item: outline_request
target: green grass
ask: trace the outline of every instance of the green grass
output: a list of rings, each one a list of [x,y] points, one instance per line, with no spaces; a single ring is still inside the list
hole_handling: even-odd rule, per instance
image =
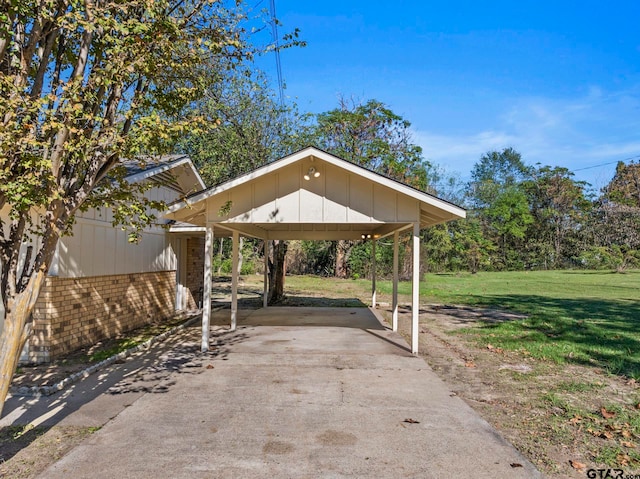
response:
[[[117,344],[113,347],[97,351],[94,353],[89,355],[88,358],[90,362],[98,362],[102,361],[136,346],[146,341],[146,337],[137,337],[135,338],[125,338],[117,341]]]
[[[533,272],[516,272],[465,274],[428,274],[420,286],[421,301],[451,304],[460,304],[505,309],[527,314],[528,318],[524,320],[487,323],[471,332],[479,342],[490,341],[493,345],[511,350],[520,350],[536,358],[561,363],[574,363],[597,366],[612,374],[640,379],[640,271],[631,271],[625,274],[596,271],[537,271]],[[401,294],[410,295],[410,283],[403,283],[398,287]],[[380,282],[380,291],[390,294],[391,282]]]
[[[514,311],[528,315],[527,319],[484,323],[481,328],[474,328],[464,331],[480,343],[491,342],[494,346],[513,351],[521,351],[536,358],[562,364],[572,363],[598,367],[610,373],[640,380],[640,271],[635,270],[622,274],[600,271],[553,271],[433,274],[426,275],[420,286],[421,302],[478,306]],[[287,278],[286,290],[326,292],[328,296],[344,294],[357,297],[366,302],[370,296],[370,282],[366,280],[346,280],[326,279],[309,276]],[[389,300],[392,289],[392,281],[378,281],[379,300]],[[412,288],[409,282],[400,282],[399,289],[401,300],[407,302]]]

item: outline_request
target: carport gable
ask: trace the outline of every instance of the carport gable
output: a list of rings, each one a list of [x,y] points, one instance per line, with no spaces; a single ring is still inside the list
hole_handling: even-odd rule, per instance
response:
[[[217,235],[237,231],[241,234],[266,239],[307,239],[311,240],[360,239],[362,235],[377,238],[405,229],[416,223],[424,227],[463,217],[465,211],[445,201],[373,172],[315,148],[309,147],[235,179],[202,192],[172,206],[169,211],[168,217],[200,226],[213,225]]]

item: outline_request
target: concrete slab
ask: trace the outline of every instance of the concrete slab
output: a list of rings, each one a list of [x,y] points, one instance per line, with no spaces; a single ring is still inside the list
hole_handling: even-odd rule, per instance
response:
[[[453,477],[493,478],[498,477],[523,478],[541,477],[540,473],[462,400],[453,395],[422,359],[412,356],[402,338],[385,327],[376,315],[365,308],[269,308],[241,314],[237,331],[212,337],[212,351],[205,355],[197,353],[198,329],[184,334],[173,348],[157,349],[155,359],[116,382],[86,405],[89,411],[103,400],[101,407],[123,394],[129,407],[122,407],[115,418],[42,474],[42,478],[97,478],[101,477],[172,478],[238,478],[285,477],[298,478],[387,477],[430,478]],[[229,312],[217,312],[212,323],[222,325]],[[81,413],[82,407],[65,418],[66,422]]]

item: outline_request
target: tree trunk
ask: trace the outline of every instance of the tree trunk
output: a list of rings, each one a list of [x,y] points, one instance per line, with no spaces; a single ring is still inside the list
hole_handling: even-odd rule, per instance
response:
[[[281,300],[284,296],[285,268],[285,259],[288,245],[284,240],[275,240],[273,243],[273,260],[269,262],[269,285],[268,304],[274,304]]]
[[[18,225],[26,223],[25,217],[31,213],[25,213],[12,225],[9,239],[1,247],[2,265],[2,299],[5,311],[4,323],[0,337],[0,417],[19,360],[20,354],[28,338],[31,326],[27,324],[31,317],[54,254],[59,236],[53,221],[42,225],[41,244],[34,258],[31,254],[32,250],[30,245],[21,265],[19,261],[21,246],[32,243],[29,237]]]
[[[336,254],[335,277],[340,278],[348,278],[348,252],[351,246],[350,242],[345,240],[339,240],[337,243]]]
[[[32,313],[46,275],[46,269],[42,268],[41,270],[33,273],[25,289],[11,298],[7,298],[4,323],[0,339],[0,416],[16,369],[21,352],[28,338],[30,330],[27,323]]]

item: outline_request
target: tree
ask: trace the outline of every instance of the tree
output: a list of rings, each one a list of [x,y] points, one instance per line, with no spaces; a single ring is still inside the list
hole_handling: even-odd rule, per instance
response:
[[[313,122],[302,132],[300,141],[314,145],[346,160],[425,191],[438,173],[423,156],[421,147],[412,142],[410,122],[395,113],[380,101],[372,100],[362,103],[341,98],[338,108],[316,115]],[[335,276],[340,277],[347,277],[350,251],[353,246],[353,242],[339,241],[336,248],[335,262]]]
[[[491,205],[498,195],[503,191],[519,184],[529,177],[530,170],[523,162],[520,154],[512,148],[506,148],[500,152],[493,150],[482,155],[479,162],[475,164],[471,174],[472,179],[469,185],[469,194],[473,205],[477,208],[482,208]]]
[[[498,254],[492,257],[491,263],[500,268],[522,267],[522,244],[528,225],[533,222],[529,209],[528,199],[523,188],[523,182],[530,177],[530,168],[523,163],[520,153],[511,148],[506,148],[500,152],[496,151],[486,152],[472,170],[472,178],[468,188],[469,200],[474,209],[471,214],[477,218],[482,228],[483,235],[493,243],[499,245]]]
[[[510,247],[517,241],[524,238],[528,226],[534,221],[530,213],[527,198],[524,192],[518,188],[513,186],[499,193],[491,205],[484,212],[485,217],[489,220],[489,227],[497,237],[501,255],[498,262],[503,268],[520,267],[519,260],[521,256],[517,254],[517,248]]]
[[[615,175],[611,181],[603,190],[602,195],[596,202],[587,228],[590,238],[590,246],[584,253],[582,259],[591,266],[613,267],[620,272],[631,266],[638,266],[640,262],[640,164],[634,163],[626,165],[620,161],[617,166]]]
[[[640,163],[632,163],[627,165],[622,162],[617,163],[615,176],[608,185],[604,188],[603,195],[604,199],[619,204],[640,208]]]
[[[199,0],[135,0],[106,2],[102,0],[9,0],[0,16],[0,112],[3,118],[0,139],[0,205],[9,219],[0,232],[1,290],[5,313],[4,327],[0,339],[0,405],[4,402],[22,348],[28,335],[27,325],[60,236],[68,232],[77,209],[100,205],[114,208],[115,214],[133,228],[148,224],[154,218],[141,201],[135,187],[126,183],[122,158],[140,158],[144,162],[165,151],[186,128],[194,129],[203,124],[195,115],[188,116],[185,107],[198,98],[213,70],[227,68],[250,55],[241,26],[242,11],[234,5],[230,11],[221,3]]]
[[[532,214],[534,220],[528,234],[529,243],[535,245],[535,251],[532,255],[533,262],[544,264],[544,268],[561,266],[577,255],[575,251],[570,251],[566,242],[567,237],[578,234],[586,219],[591,203],[585,196],[586,182],[577,181],[573,179],[573,173],[567,169],[560,167],[543,166],[532,170],[531,179],[523,183],[529,199]]]
[[[466,268],[473,274],[477,273],[480,269],[489,267],[491,262],[491,256],[496,250],[495,244],[490,240],[485,237],[480,221],[476,218],[471,216],[466,219],[448,223],[447,226],[453,230],[453,253],[451,262],[453,269],[461,268],[462,269]]]
[[[206,184],[211,186],[234,178],[291,153],[293,147],[290,143],[300,121],[295,104],[287,105],[279,103],[274,92],[269,86],[266,78],[261,72],[248,68],[228,71],[206,90],[202,98],[193,108],[194,114],[205,118],[207,122],[215,124],[217,128],[188,134],[176,145],[179,150],[188,154],[198,168]]]

